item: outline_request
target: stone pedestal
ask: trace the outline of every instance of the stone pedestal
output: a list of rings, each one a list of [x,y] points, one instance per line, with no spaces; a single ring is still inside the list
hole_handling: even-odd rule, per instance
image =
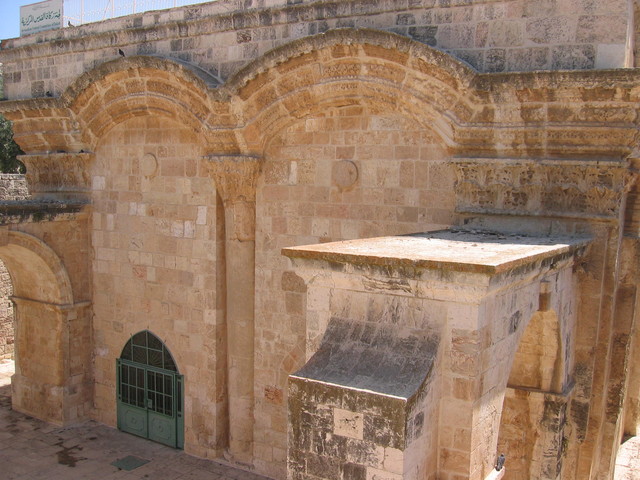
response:
[[[484,232],[444,231],[421,235],[367,239],[288,248],[282,252],[293,260],[295,271],[307,281],[307,365],[290,377],[289,478],[370,478],[409,479],[461,478],[481,480],[492,474],[497,455],[501,413],[513,360],[528,323],[539,310],[555,309],[560,332],[572,332],[575,316],[572,264],[574,256],[583,250],[586,241],[575,238],[535,238]],[[544,420],[550,423],[544,444],[557,446],[553,462],[542,448],[533,459],[539,462],[540,479],[561,469],[562,436],[567,399],[544,398]],[[556,364],[559,371],[551,375],[566,384],[572,368],[571,338],[562,336],[559,352],[570,361]],[[403,407],[398,410],[397,400],[401,398]]]
[[[90,367],[91,361],[90,312],[90,302],[84,302],[72,305],[60,305],[16,297],[12,297],[16,315],[16,358],[15,373],[12,379],[12,406],[16,410],[59,425],[69,424],[85,419],[92,405]]]

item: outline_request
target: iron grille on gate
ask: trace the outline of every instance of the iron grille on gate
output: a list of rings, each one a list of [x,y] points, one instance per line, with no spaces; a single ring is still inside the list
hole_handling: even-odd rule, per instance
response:
[[[181,449],[183,445],[183,434],[182,389],[183,377],[179,375],[173,358],[162,341],[149,331],[145,330],[132,336],[123,349],[121,356],[117,361],[118,426],[121,430]]]

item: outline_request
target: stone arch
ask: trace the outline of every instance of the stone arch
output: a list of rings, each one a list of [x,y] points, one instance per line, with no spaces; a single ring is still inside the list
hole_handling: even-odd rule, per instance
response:
[[[26,298],[42,302],[54,303],[58,305],[67,305],[73,303],[73,296],[71,284],[67,271],[58,255],[47,245],[39,239],[31,235],[22,232],[10,231],[7,235],[7,243],[0,250],[0,256],[10,273],[14,289],[13,296],[21,298]]]
[[[537,311],[529,322],[521,338],[514,358],[509,377],[508,386],[519,388],[528,388],[550,392],[561,393],[563,385],[562,379],[564,351],[561,338],[560,327],[556,313],[551,311]]]
[[[212,88],[217,86],[217,79],[200,70],[196,72],[179,63],[157,57],[135,56],[110,61],[80,76],[62,95],[61,101],[66,104],[80,125],[84,142],[88,148],[93,149],[101,137],[116,125],[134,117],[152,114],[175,120],[195,132],[203,135],[211,128],[212,112],[221,112],[220,102],[213,99]]]
[[[12,405],[14,409],[56,424],[64,424],[70,421],[76,421],[84,415],[81,405],[85,398],[83,370],[85,366],[82,361],[72,361],[70,357],[70,343],[82,342],[83,336],[77,333],[82,329],[83,319],[87,318],[88,303],[75,305],[70,281],[67,271],[58,255],[40,239],[26,233],[10,231],[6,235],[6,243],[0,247],[0,257],[7,267],[12,280],[15,318],[15,373],[12,379]],[[81,358],[80,347],[73,353]],[[75,386],[71,388],[70,383],[75,374]]]
[[[475,112],[477,100],[473,92],[475,73],[471,68],[443,53],[407,38],[381,31],[344,29],[332,31],[317,36],[304,38],[273,50],[241,71],[228,82],[227,88],[237,93],[237,98],[243,102],[244,122],[244,147],[249,151],[262,151],[267,140],[295,120],[320,112],[331,106],[366,105],[396,111],[437,132],[446,145],[454,145],[454,126],[469,121]]]
[[[555,311],[544,304],[547,292],[542,291],[540,310],[533,314],[519,339],[514,353],[503,402],[498,436],[497,453],[504,453],[507,458],[506,480],[524,480],[542,478],[555,478],[559,475],[562,463],[564,431],[568,413],[566,388],[568,381],[566,373],[566,351],[569,347],[563,339],[561,320]]]

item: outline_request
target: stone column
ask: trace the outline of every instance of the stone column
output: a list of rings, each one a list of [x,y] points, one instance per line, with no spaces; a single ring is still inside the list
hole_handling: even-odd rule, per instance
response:
[[[255,208],[256,182],[261,166],[261,159],[247,156],[219,156],[213,155],[207,157],[209,169],[224,205],[225,215],[226,322],[227,326],[229,424],[229,453],[233,462],[250,463],[252,459],[254,412],[254,298],[255,276]]]
[[[87,302],[66,305],[62,305],[12,296],[16,321],[16,370],[12,380],[12,407],[16,410],[58,425],[65,425],[85,419],[89,413],[92,399],[90,366],[91,362],[91,341],[90,330],[91,304]]]

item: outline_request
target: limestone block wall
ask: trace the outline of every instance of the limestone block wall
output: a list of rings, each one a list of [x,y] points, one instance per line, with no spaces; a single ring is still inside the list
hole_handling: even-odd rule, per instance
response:
[[[224,274],[220,280],[220,205],[202,157],[202,150],[193,132],[174,121],[151,116],[132,119],[111,130],[98,146],[90,174],[93,192],[92,240],[93,254],[91,261],[93,274],[94,310],[93,330],[95,346],[95,419],[110,425],[116,424],[116,361],[130,336],[147,328],[165,343],[184,378],[185,424],[185,451],[204,457],[220,457],[226,445],[226,354],[224,317],[221,313],[224,303]]]
[[[392,480],[407,478],[435,478],[436,466],[434,457],[432,465],[426,466],[420,461],[425,450],[429,448],[435,436],[425,419],[431,418],[436,402],[432,400],[426,416],[424,405],[407,404],[405,399],[396,398],[292,377],[289,389],[289,414],[292,420],[290,428],[290,446],[288,460],[289,479],[306,479],[319,478],[364,480],[368,478],[382,478]],[[424,433],[429,433],[430,442],[424,442]]]
[[[16,373],[12,378],[12,408],[57,424],[75,423],[88,418],[93,404],[91,312],[90,294],[91,286],[88,277],[88,216],[82,205],[64,206],[53,210],[29,201],[22,203],[3,203],[0,255],[11,276],[12,297],[15,308],[14,354]]]
[[[561,475],[562,459],[566,448],[565,426],[567,422],[568,408],[566,396],[533,389],[532,390],[507,388],[503,404],[500,431],[501,436],[496,450],[505,454],[507,459],[507,473],[505,478],[518,479],[542,478],[547,479],[556,479]]]
[[[587,268],[577,268],[580,300],[575,304],[576,326],[572,339],[575,343],[573,380],[576,384],[568,413],[573,425],[563,463],[563,476],[580,478],[598,474],[606,476],[612,467],[613,448],[617,448],[622,432],[620,418],[624,382],[631,373],[623,359],[629,346],[631,325],[634,320],[635,288],[622,281],[628,268],[634,264],[635,239],[624,239],[617,244],[626,228],[635,225],[635,216],[631,213],[623,226],[620,217],[627,191],[635,181],[626,161],[598,162],[549,162],[542,177],[533,169],[509,160],[480,162],[470,159],[461,161],[458,170],[458,210],[476,217],[471,224],[508,231],[541,231],[588,232],[594,239],[582,263]],[[605,181],[596,188],[583,180],[595,174]],[[506,214],[518,210],[532,212],[534,216],[520,217]],[[484,195],[478,197],[475,185],[484,185]],[[615,274],[612,261],[623,267]],[[600,302],[604,298],[617,298],[616,302]],[[479,167],[472,172],[466,168],[475,163]],[[516,196],[512,187],[520,184]],[[544,217],[552,211],[552,221]],[[627,228],[628,234],[635,236],[633,229]],[[602,419],[602,424],[594,422],[594,418]]]
[[[633,47],[633,61],[632,65],[636,67],[640,65],[640,2],[637,0],[633,0],[632,8],[632,12],[634,24],[633,32],[631,40]]]
[[[305,325],[310,321],[304,312],[307,304],[305,283],[295,274],[280,253],[282,247],[384,235],[432,230],[451,225],[454,221],[453,206],[453,169],[447,162],[448,156],[440,140],[432,133],[415,127],[408,118],[360,107],[329,108],[323,113],[297,122],[272,139],[266,149],[263,173],[257,190],[256,236],[256,351],[271,353],[256,356],[255,378],[256,422],[254,435],[256,462],[283,463],[286,450],[286,413],[282,408],[286,395],[285,387],[288,374],[301,366],[305,358]]]
[[[15,374],[12,380],[12,405],[16,410],[45,419],[50,422],[63,425],[85,420],[90,413],[92,405],[90,378],[88,368],[91,361],[91,332],[88,326],[91,315],[90,304],[86,303],[76,308],[68,305],[62,306],[19,298],[15,302],[20,312],[15,333],[18,343],[15,354],[16,359]],[[29,321],[35,318],[39,321]]]
[[[28,198],[29,193],[25,175],[19,174],[0,174],[0,200],[18,200]]]
[[[5,358],[13,358],[14,346],[14,320],[13,305],[9,299],[13,292],[10,275],[3,263],[0,260],[0,359]],[[0,174],[0,200],[14,200],[28,198],[28,190],[24,175],[8,174]]]
[[[628,0],[611,0],[604,2],[565,0],[537,2],[524,2],[517,0],[416,0],[401,3],[382,0],[313,1],[285,2],[281,0],[222,0],[212,3],[118,18],[95,24],[49,32],[3,42],[2,58],[6,97],[10,99],[44,97],[47,92],[58,97],[75,78],[99,64],[118,57],[118,48],[128,55],[157,55],[191,63],[225,81],[246,64],[274,47],[298,38],[342,27],[372,28],[392,31],[446,51],[483,72],[609,68],[624,67],[629,21]]]
[[[12,294],[12,287],[10,275],[5,266],[0,261],[0,359],[12,359],[14,350],[14,324],[13,305],[9,298]]]
[[[95,299],[96,418],[113,425],[115,416],[115,359],[131,334],[147,328],[165,340],[186,380],[186,451],[205,456],[219,456],[225,448],[227,407],[225,323],[221,319],[231,311],[224,299],[251,311],[252,295],[240,288],[224,292],[224,236],[234,236],[234,221],[252,231],[253,204],[236,209],[221,206],[222,183],[203,170],[203,156],[243,155],[253,159],[251,187],[257,176],[255,256],[243,255],[239,278],[252,280],[255,271],[255,337],[243,338],[242,347],[256,339],[248,365],[255,364],[255,430],[243,422],[256,471],[283,478],[287,429],[287,376],[307,360],[307,332],[324,328],[312,302],[329,302],[329,297],[316,297],[280,253],[283,246],[429,230],[457,223],[460,217],[504,231],[589,232],[597,238],[588,257],[576,270],[582,284],[575,373],[577,390],[571,410],[576,442],[568,455],[576,478],[596,478],[609,453],[601,445],[614,445],[624,361],[624,332],[612,329],[620,238],[615,230],[630,182],[625,157],[635,146],[637,81],[635,71],[564,72],[480,75],[423,44],[432,44],[474,64],[481,71],[551,68],[590,69],[617,58],[629,17],[620,13],[625,2],[480,0],[289,2],[250,2],[223,1],[113,20],[105,23],[47,33],[3,43],[0,59],[6,67],[10,99],[35,98],[1,105],[13,121],[32,164],[31,177],[45,187],[41,194],[91,196],[95,207],[90,230],[24,226],[53,246],[73,273],[70,280],[80,300]],[[504,343],[486,346],[480,340],[504,338],[508,329],[535,314],[535,302],[523,306],[519,321],[507,297],[498,304],[468,306],[454,298],[457,317],[499,312],[498,330],[480,337],[462,326],[451,332],[450,376],[443,388],[452,391],[454,418],[465,418],[471,393],[494,384],[501,372],[477,359],[484,355],[502,358]],[[451,478],[469,473],[458,466],[480,464],[464,453],[467,445],[484,445],[478,454],[487,466],[492,445],[459,426],[441,432],[445,446],[437,455]],[[500,400],[483,389],[476,419],[495,434]],[[92,262],[77,261],[74,250],[87,238],[91,231]],[[339,30],[298,42],[289,42],[339,26],[365,27],[373,30]],[[482,368],[482,377],[469,382],[460,378],[469,367]],[[539,281],[522,286],[525,298],[538,296]],[[276,44],[285,48],[261,57]],[[236,173],[230,183],[247,179]]]

